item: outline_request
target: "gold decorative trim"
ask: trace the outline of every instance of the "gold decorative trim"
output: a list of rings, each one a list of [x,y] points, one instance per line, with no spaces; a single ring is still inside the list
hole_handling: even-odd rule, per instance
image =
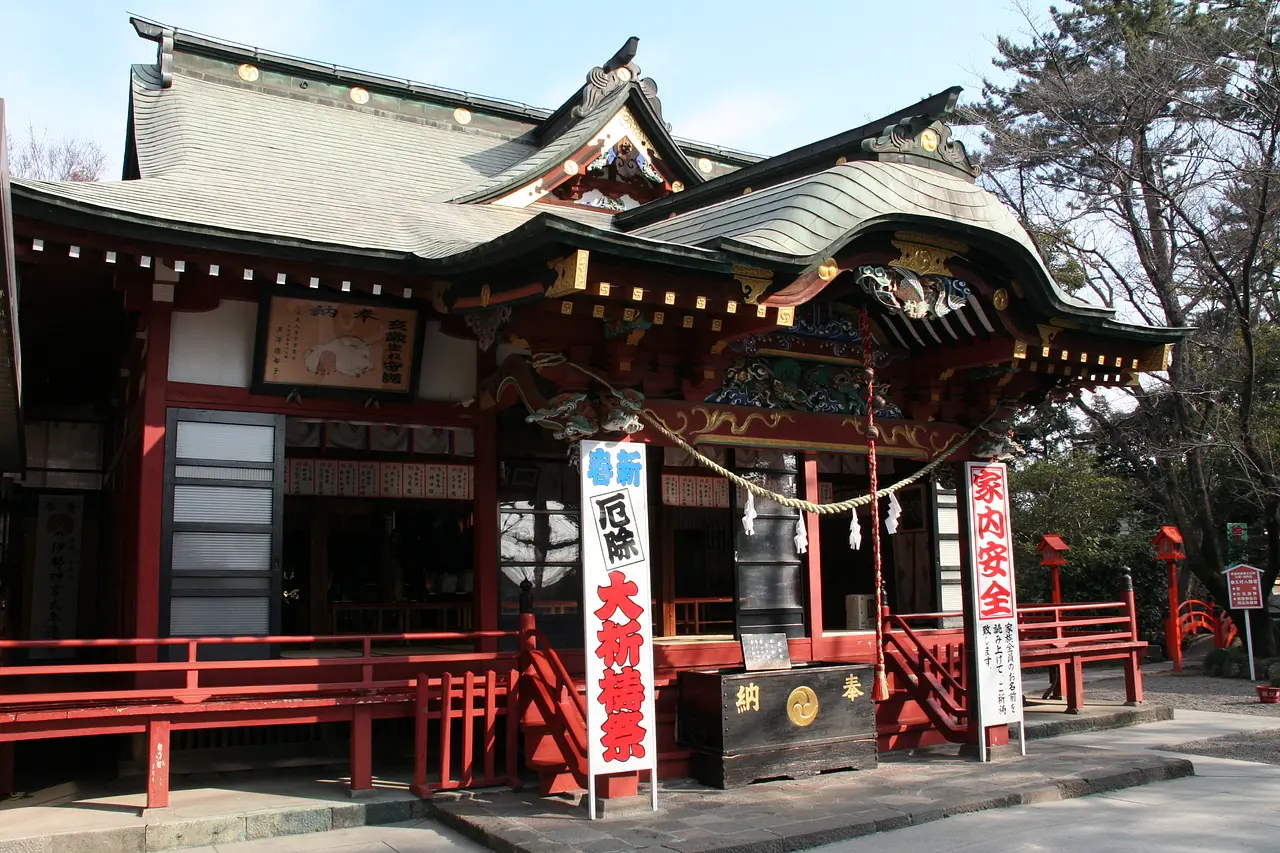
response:
[[[1165,344],[1144,351],[1137,361],[1136,368],[1142,372],[1149,372],[1166,370],[1170,366],[1172,358],[1172,344]]]
[[[838,264],[834,258],[829,258],[817,267],[817,274],[819,279],[825,282],[830,282],[839,274],[840,270]]]
[[[997,311],[1005,311],[1009,305],[1009,295],[1007,290],[1003,288],[999,288],[992,294],[992,303]]]
[[[900,256],[892,265],[913,271],[921,275],[939,275],[952,276],[951,272],[945,262],[956,253],[947,249],[899,240],[892,240],[892,245],[900,251]]]
[[[549,260],[546,265],[557,274],[556,280],[544,294],[549,298],[555,298],[586,290],[589,259],[589,250],[580,249],[562,258]]]
[[[482,308],[487,308],[489,305],[491,297],[491,289],[489,284],[485,283],[480,287],[479,298],[480,304]]]
[[[1021,341],[1014,341],[1013,358],[1018,359],[1026,359],[1028,354],[1028,347],[1026,343]]]
[[[790,327],[794,325],[795,309],[793,306],[782,306],[777,309],[777,324],[781,326]]]
[[[759,298],[770,285],[773,275],[771,270],[735,265],[733,269],[733,276],[741,285],[744,295],[744,301],[750,304],[757,304]]]

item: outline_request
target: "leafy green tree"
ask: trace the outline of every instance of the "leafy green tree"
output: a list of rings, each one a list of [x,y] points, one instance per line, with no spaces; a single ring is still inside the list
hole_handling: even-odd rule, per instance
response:
[[[1074,292],[1116,307],[1122,316],[1157,326],[1191,327],[1192,333],[1174,349],[1170,369],[1116,395],[1081,394],[1072,399],[1060,443],[1094,448],[1103,468],[1142,487],[1139,504],[1181,529],[1188,542],[1189,567],[1214,597],[1224,600],[1225,521],[1249,521],[1261,533],[1268,591],[1280,570],[1280,365],[1275,323],[1280,317],[1280,56],[1280,0],[1080,0],[1031,25],[1026,38],[999,38],[995,63],[1006,77],[985,83],[981,101],[969,107],[969,118],[984,132],[986,184],[1019,213],[1054,270]]]

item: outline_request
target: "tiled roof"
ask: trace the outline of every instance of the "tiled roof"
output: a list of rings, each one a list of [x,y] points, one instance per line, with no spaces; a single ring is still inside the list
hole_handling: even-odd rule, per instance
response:
[[[496,175],[535,152],[531,146],[490,135],[378,115],[178,74],[169,88],[161,88],[153,66],[134,67],[132,111],[140,180],[95,183],[16,181],[21,189],[128,216],[325,245],[441,257],[496,238],[544,211],[442,204],[432,199],[474,181]]]

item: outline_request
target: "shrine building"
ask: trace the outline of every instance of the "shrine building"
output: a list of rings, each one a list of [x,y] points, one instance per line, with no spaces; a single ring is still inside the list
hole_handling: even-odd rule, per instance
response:
[[[873,708],[879,750],[950,741],[999,746],[1008,732],[976,733],[967,702],[974,609],[962,463],[1012,456],[1011,419],[1021,407],[1082,390],[1125,386],[1164,368],[1179,331],[1131,324],[1059,287],[1017,217],[976,182],[980,169],[949,127],[961,89],[951,88],[834,136],[767,158],[676,136],[632,39],[600,66],[584,59],[585,83],[550,110],[272,53],[134,18],[137,35],[156,44],[156,61],[132,66],[122,179],[87,183],[5,179],[0,384],[0,460],[12,475],[3,488],[0,661],[0,781],[53,740],[90,737],[104,764],[144,760],[171,737],[174,773],[203,756],[350,747],[353,787],[371,785],[370,740],[421,737],[421,792],[537,773],[546,791],[583,785],[579,719],[558,700],[533,713],[512,698],[526,681],[549,695],[585,673],[579,440],[642,443],[660,773],[687,774],[690,752],[676,734],[679,672],[741,667],[743,634],[785,634],[790,662],[885,663],[890,694]],[[843,512],[818,513],[748,493],[741,481],[817,506],[869,495],[872,471],[893,494]]]

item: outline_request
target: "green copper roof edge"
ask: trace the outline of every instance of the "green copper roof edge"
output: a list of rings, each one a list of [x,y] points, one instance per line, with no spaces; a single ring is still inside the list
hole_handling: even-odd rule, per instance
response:
[[[903,119],[919,115],[928,115],[940,118],[948,114],[963,87],[954,86],[911,105],[852,129],[760,161],[703,183],[676,196],[671,196],[618,214],[614,221],[617,227],[628,231],[654,223],[672,214],[678,214],[714,204],[740,194],[745,188],[762,189],[822,171],[834,165],[839,155],[852,159],[875,159],[861,150],[860,141],[879,135],[887,127]]]

